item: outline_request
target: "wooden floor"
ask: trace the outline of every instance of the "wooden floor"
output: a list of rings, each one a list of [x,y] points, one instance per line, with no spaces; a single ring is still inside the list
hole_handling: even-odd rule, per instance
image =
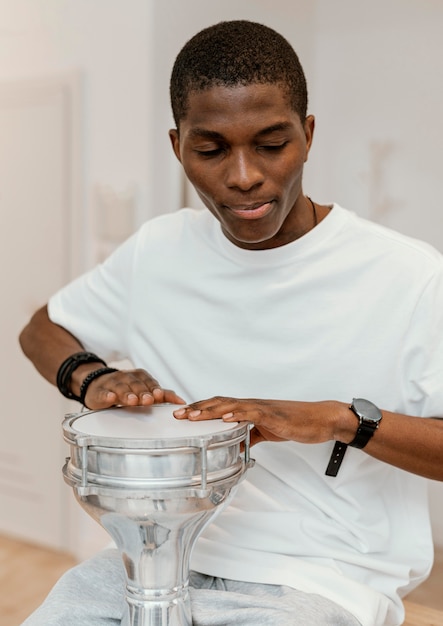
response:
[[[432,608],[417,604],[415,604],[405,600],[406,618],[403,626],[443,626],[443,612]]]
[[[49,550],[0,535],[0,626],[19,626],[26,617],[39,605],[55,582],[65,570],[76,563],[70,555]],[[407,597],[407,619],[404,626],[443,626],[443,549],[437,553],[434,568],[429,579],[420,587]],[[423,610],[423,606],[430,608]],[[436,608],[442,612],[436,612]]]
[[[47,594],[49,590],[65,570],[75,564],[74,559],[69,555],[53,551],[18,541],[8,537],[0,536],[0,626],[19,626],[22,622],[41,602]]]
[[[419,604],[428,606],[443,611],[443,547],[442,549],[437,550],[435,556],[434,566],[430,576],[422,585],[409,594],[407,598],[410,601]],[[443,626],[443,618],[441,622],[438,626]]]

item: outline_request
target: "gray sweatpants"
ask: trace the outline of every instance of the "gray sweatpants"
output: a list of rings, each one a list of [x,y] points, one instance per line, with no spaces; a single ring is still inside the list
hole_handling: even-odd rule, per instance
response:
[[[360,626],[358,620],[341,607],[319,595],[300,592],[285,586],[254,584],[215,578],[192,572],[190,578],[190,591],[193,622],[194,626],[296,626]],[[124,594],[125,578],[122,561],[117,550],[106,550],[68,571],[56,584],[43,604],[24,622],[21,626],[118,626],[121,622],[125,604]]]

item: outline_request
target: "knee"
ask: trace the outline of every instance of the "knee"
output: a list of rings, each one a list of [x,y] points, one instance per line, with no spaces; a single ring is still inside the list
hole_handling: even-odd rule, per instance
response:
[[[82,563],[67,571],[59,580],[53,588],[41,606],[24,622],[22,626],[76,626],[87,623],[120,624],[124,609],[124,588],[125,576],[120,556],[116,550],[107,550]]]

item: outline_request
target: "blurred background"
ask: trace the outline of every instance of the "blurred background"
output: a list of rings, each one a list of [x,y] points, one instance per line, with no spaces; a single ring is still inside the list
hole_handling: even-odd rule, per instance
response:
[[[224,19],[250,18],[276,28],[294,45],[307,74],[310,97],[309,111],[317,117],[316,137],[305,175],[304,190],[318,202],[337,202],[373,220],[425,240],[443,251],[442,180],[443,128],[443,2],[433,0],[241,0],[0,0],[0,263],[2,302],[0,333],[2,353],[0,388],[3,407],[0,419],[0,533],[85,558],[109,541],[97,524],[85,516],[62,479],[61,468],[68,451],[60,433],[63,414],[79,407],[65,400],[36,373],[19,351],[17,336],[32,313],[61,285],[98,262],[146,219],[196,202],[173,156],[166,131],[173,125],[169,107],[168,84],[173,60],[185,41],[201,28]],[[443,486],[430,481],[432,513],[436,546],[443,546]]]

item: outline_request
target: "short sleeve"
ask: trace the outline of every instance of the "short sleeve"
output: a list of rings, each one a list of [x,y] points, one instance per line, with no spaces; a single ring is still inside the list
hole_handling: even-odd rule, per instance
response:
[[[61,289],[48,302],[49,319],[67,330],[79,340],[85,349],[95,352],[104,359],[118,360],[127,358],[126,349],[126,338],[132,291],[134,259],[136,252],[138,237],[137,232],[119,247],[107,260]]]

